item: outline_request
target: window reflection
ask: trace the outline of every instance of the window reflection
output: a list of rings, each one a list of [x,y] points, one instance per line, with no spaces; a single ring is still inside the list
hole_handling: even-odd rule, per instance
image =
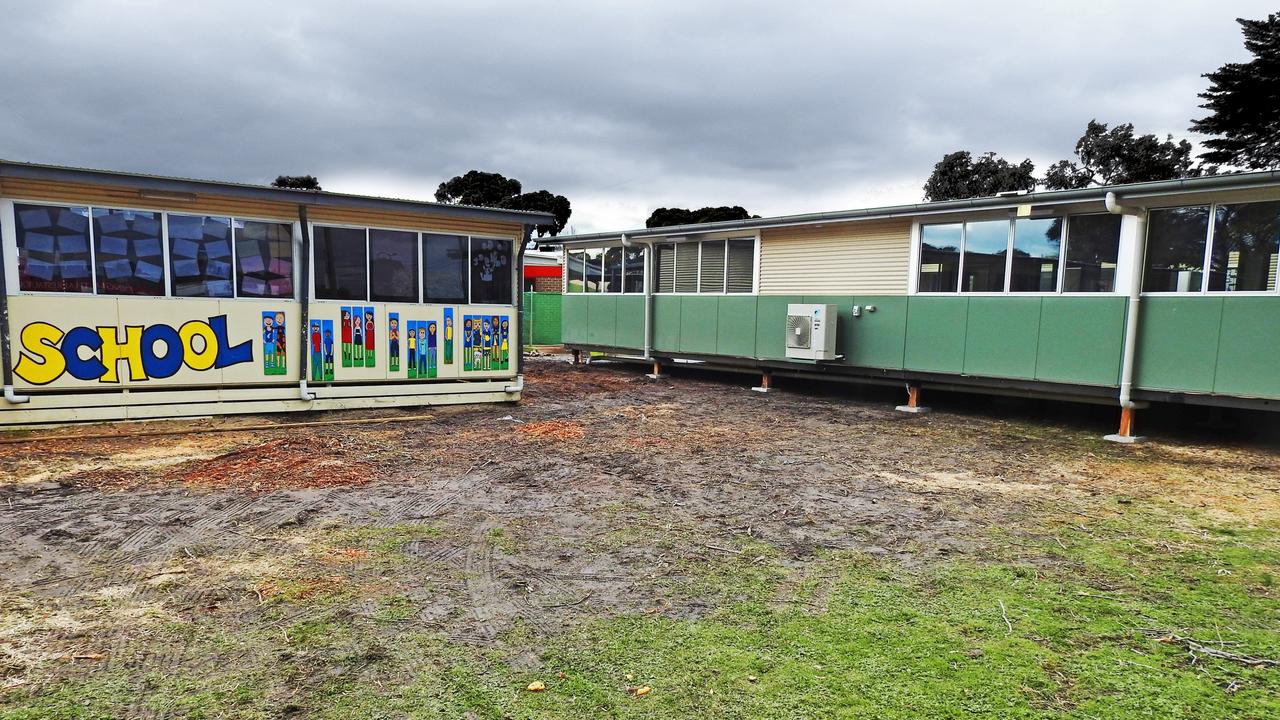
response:
[[[1004,288],[1005,267],[1009,241],[1009,223],[1006,219],[996,221],[972,222],[965,224],[963,273],[961,285],[961,289],[966,292],[1002,292]]]
[[[1146,263],[1142,290],[1146,292],[1198,292],[1202,290],[1203,270],[1209,220],[1209,207],[1184,207],[1149,211],[1148,219]]]
[[[1280,256],[1280,202],[1261,202],[1217,206],[1216,212],[1212,254],[1208,285],[1210,291],[1271,291],[1276,288],[1277,260]]]
[[[923,292],[955,292],[957,288],[962,230],[961,223],[951,224],[926,225],[921,228],[921,252],[918,291]]]
[[[1057,290],[1057,276],[1061,246],[1063,218],[1047,218],[1039,219],[1023,218],[1015,220],[1012,271],[1009,288],[1013,292],[1051,292]]]

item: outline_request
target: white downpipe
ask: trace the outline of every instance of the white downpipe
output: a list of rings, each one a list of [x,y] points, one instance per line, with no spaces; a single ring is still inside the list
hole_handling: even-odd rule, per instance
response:
[[[307,381],[304,376],[299,382],[299,395],[300,399],[306,402],[310,402],[314,400],[316,396],[313,392],[309,391]]]
[[[1122,408],[1131,409],[1135,407],[1132,397],[1133,377],[1136,357],[1137,337],[1141,303],[1141,289],[1143,269],[1145,265],[1146,235],[1145,228],[1147,218],[1145,208],[1128,207],[1122,206],[1114,192],[1108,191],[1105,197],[1105,204],[1107,211],[1114,214],[1123,215],[1127,210],[1135,217],[1135,248],[1132,254],[1129,283],[1129,300],[1126,320],[1119,394],[1119,403]]]
[[[641,240],[640,243],[646,247],[645,261],[644,302],[644,335],[643,360],[652,360],[652,327],[653,277],[656,271],[656,260],[653,240]],[[625,233],[620,235],[621,244],[625,247],[632,247],[637,241],[632,240]]]
[[[3,395],[5,400],[11,404],[22,404],[30,402],[30,396],[17,394],[13,385],[5,385],[3,389]]]
[[[504,387],[503,392],[509,394],[521,393],[523,391],[525,379],[523,374],[521,374],[516,376],[516,383],[513,385],[508,385]]]

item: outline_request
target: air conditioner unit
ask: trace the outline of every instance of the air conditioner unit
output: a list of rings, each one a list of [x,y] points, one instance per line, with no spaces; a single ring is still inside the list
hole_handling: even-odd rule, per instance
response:
[[[833,304],[789,304],[786,323],[786,357],[818,361],[839,359],[836,353],[837,317],[837,307]]]

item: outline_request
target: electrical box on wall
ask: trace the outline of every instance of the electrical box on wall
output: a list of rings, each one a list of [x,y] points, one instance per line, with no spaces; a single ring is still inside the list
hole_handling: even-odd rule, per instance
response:
[[[789,304],[786,323],[786,357],[791,358],[822,361],[839,359],[835,352],[838,323],[837,307],[832,304]]]

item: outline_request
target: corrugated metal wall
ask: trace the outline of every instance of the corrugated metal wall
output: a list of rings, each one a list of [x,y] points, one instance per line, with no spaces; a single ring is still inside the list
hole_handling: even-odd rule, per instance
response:
[[[763,230],[761,237],[759,290],[761,294],[859,293],[906,294],[909,269],[911,220],[884,220],[817,226],[802,226]]]

